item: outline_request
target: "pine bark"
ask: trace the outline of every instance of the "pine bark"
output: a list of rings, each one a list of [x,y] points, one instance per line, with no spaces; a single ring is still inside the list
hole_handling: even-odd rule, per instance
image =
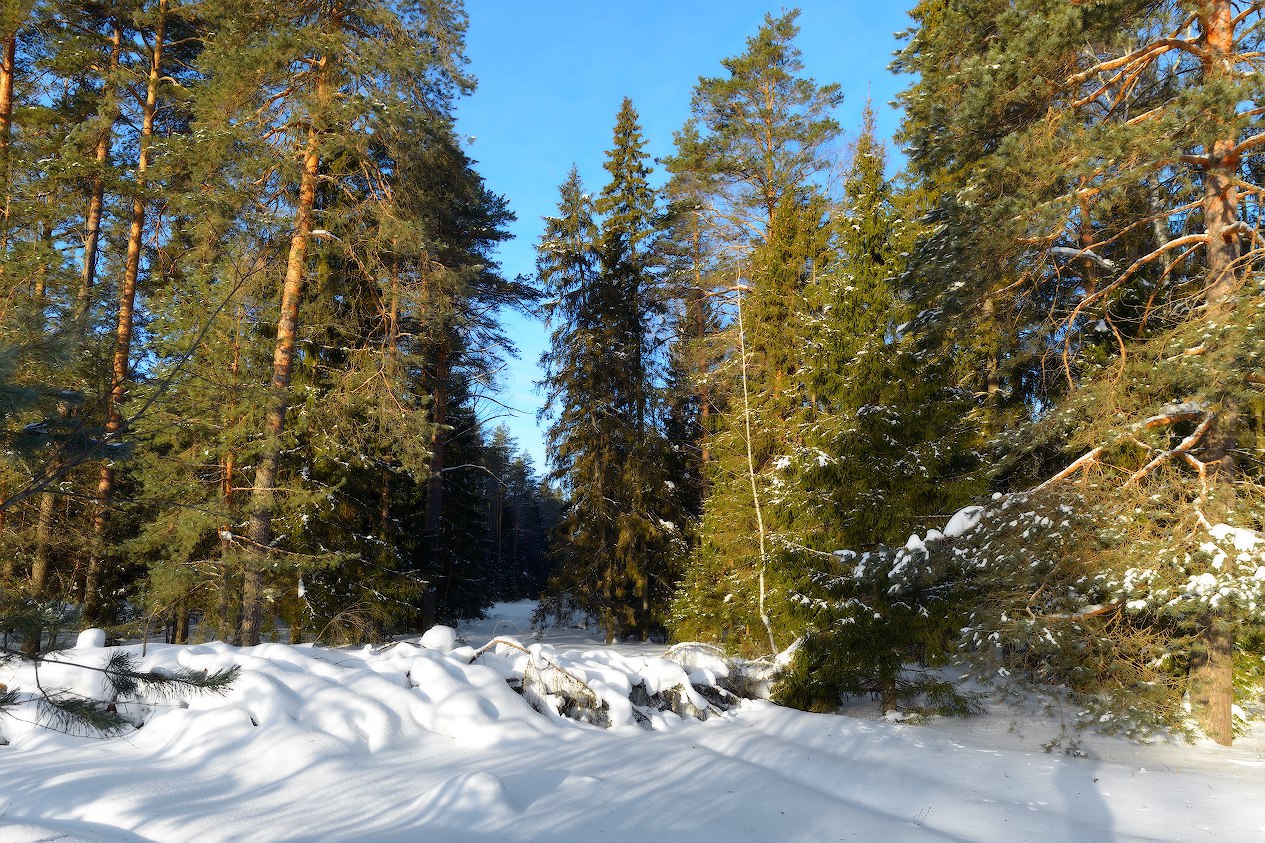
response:
[[[248,646],[260,644],[261,638],[264,572],[273,539],[272,521],[276,495],[276,484],[289,401],[289,390],[297,339],[299,302],[302,298],[308,250],[310,245],[321,149],[321,137],[315,125],[309,124],[293,232],[290,244],[274,347],[273,371],[269,389],[269,401],[265,425],[266,439],[257,463],[251,497],[251,512],[248,529],[249,545],[243,578],[243,596],[239,638],[241,643]],[[318,102],[324,99],[323,75],[327,70],[327,59],[319,61]]]
[[[0,212],[3,216],[3,231],[0,231],[0,257],[7,253],[9,237],[9,221],[12,196],[11,187],[11,147],[13,104],[13,89],[15,78],[17,32],[7,34],[0,49],[0,181],[3,185],[3,208]],[[0,274],[3,274],[3,265],[0,261]]]
[[[1228,309],[1241,281],[1241,245],[1238,224],[1239,191],[1237,185],[1239,161],[1235,154],[1236,138],[1228,132],[1225,137],[1214,139],[1204,168],[1205,190],[1203,209],[1207,238],[1207,276],[1205,292],[1209,317],[1215,319]],[[1224,79],[1232,73],[1235,47],[1234,10],[1230,0],[1216,0],[1206,3],[1200,16],[1205,52],[1203,71],[1205,82]]]
[[[136,192],[133,199],[124,273],[119,292],[112,370],[111,388],[107,400],[106,439],[117,436],[124,426],[122,411],[128,378],[136,294],[146,216],[145,192],[151,142],[154,129],[164,44],[167,0],[159,0],[154,35],[154,44],[146,86],[146,98],[143,108],[136,176]],[[115,469],[108,458],[100,465],[96,506],[93,521],[92,552],[87,565],[83,614],[90,621],[96,620],[100,606],[100,590],[108,511],[115,487]]]
[[[1237,143],[1230,132],[1212,142],[1204,168],[1205,186],[1203,209],[1206,236],[1206,261],[1205,302],[1207,319],[1219,322],[1231,312],[1242,280],[1240,235],[1238,229],[1239,192],[1236,183],[1239,162],[1234,153]],[[1203,620],[1202,649],[1191,668],[1190,695],[1196,717],[1207,735],[1217,743],[1228,746],[1232,744],[1233,666],[1234,633],[1213,614]],[[1232,73],[1235,44],[1234,8],[1231,0],[1212,0],[1203,4],[1199,17],[1205,55],[1202,67],[1205,83],[1224,79]],[[1214,485],[1214,493],[1223,507],[1231,506],[1239,416],[1237,403],[1232,396],[1223,398],[1214,428],[1210,433],[1209,476]]]

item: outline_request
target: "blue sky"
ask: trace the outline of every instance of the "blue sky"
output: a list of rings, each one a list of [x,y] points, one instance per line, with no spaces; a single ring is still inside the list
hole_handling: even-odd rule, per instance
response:
[[[510,227],[514,238],[500,249],[503,272],[511,276],[534,271],[534,246],[542,227],[542,216],[555,212],[558,188],[573,162],[594,194],[604,185],[603,158],[623,96],[634,99],[652,157],[671,154],[672,134],[688,119],[691,90],[699,77],[721,75],[721,59],[740,54],[767,12],[779,13],[782,7],[746,0],[636,0],[620,3],[597,0],[467,0],[470,23],[467,54],[480,87],[458,107],[458,131],[474,138],[468,150],[491,190],[506,196],[519,220]],[[801,4],[799,45],[808,73],[820,83],[839,82],[846,100],[836,117],[852,135],[868,94],[879,110],[879,133],[889,135],[898,127],[896,114],[887,104],[907,82],[886,70],[898,43],[892,34],[906,28],[912,1],[815,0]],[[542,400],[532,385],[540,376],[537,362],[546,342],[543,324],[514,317],[508,321],[508,334],[520,347],[520,359],[506,367],[500,399],[512,410],[485,407],[485,415],[508,414],[491,422],[504,423],[541,470],[545,467],[543,439],[534,416]]]

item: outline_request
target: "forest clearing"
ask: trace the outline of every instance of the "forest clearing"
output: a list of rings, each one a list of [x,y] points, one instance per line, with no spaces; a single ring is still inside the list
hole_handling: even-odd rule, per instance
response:
[[[752,0],[610,4],[572,0],[14,0],[0,15],[0,839],[573,839],[686,833],[706,839],[1249,839],[1265,835],[1262,732],[1265,706],[1265,0],[820,0],[773,11]]]

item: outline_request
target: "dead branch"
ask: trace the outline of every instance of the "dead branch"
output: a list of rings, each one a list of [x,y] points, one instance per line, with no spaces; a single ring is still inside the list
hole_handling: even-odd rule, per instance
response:
[[[1078,470],[1085,469],[1096,462],[1104,450],[1104,446],[1099,446],[1077,459],[1061,471],[1029,491],[1029,493],[1039,492],[1073,474]]]
[[[1136,472],[1125,482],[1124,487],[1127,488],[1146,476],[1154,468],[1175,456],[1187,453],[1195,446],[1211,426],[1216,417],[1209,413],[1201,424],[1175,447],[1158,455]]]

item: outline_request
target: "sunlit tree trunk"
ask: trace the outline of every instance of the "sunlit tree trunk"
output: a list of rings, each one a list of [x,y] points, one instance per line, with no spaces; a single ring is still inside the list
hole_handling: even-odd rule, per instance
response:
[[[295,222],[290,244],[277,328],[265,431],[267,437],[257,462],[251,498],[251,512],[248,529],[249,548],[244,572],[242,610],[239,639],[243,645],[257,645],[261,639],[264,570],[273,539],[273,518],[282,441],[289,402],[289,390],[296,347],[299,305],[303,292],[306,265],[311,236],[321,149],[321,138],[316,126],[309,123],[303,168],[294,218]],[[319,60],[317,100],[322,103],[328,97],[324,80],[328,71],[327,58]]]
[[[128,379],[136,293],[146,216],[145,191],[151,143],[154,128],[163,53],[167,0],[159,0],[154,35],[154,46],[147,80],[136,174],[136,193],[133,198],[131,218],[123,278],[120,286],[111,377],[105,432],[106,439],[116,436],[124,425],[122,410]],[[87,566],[83,612],[86,619],[95,620],[100,609],[100,588],[108,511],[115,487],[115,471],[110,459],[101,462],[93,527],[92,552]]]

